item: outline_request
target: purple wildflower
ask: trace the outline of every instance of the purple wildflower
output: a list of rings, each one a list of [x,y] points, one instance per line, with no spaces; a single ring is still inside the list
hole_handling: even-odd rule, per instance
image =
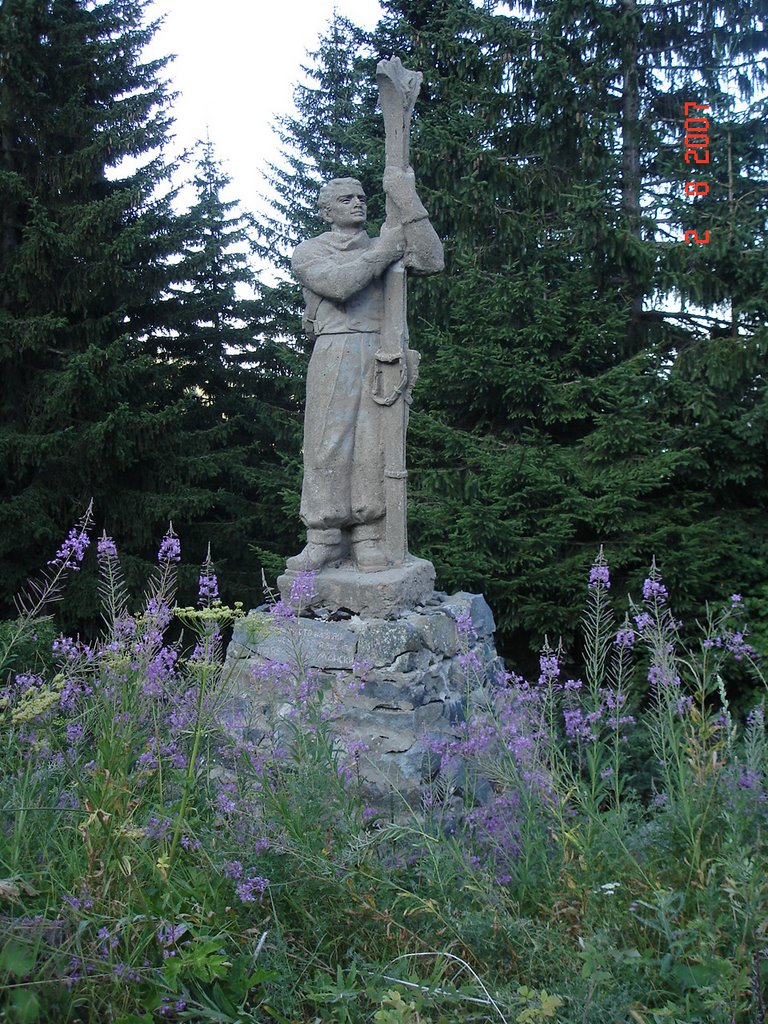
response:
[[[176,651],[168,647],[162,647],[158,653],[154,656],[145,669],[145,678],[142,684],[142,693],[148,697],[159,697],[164,694],[167,684],[174,677],[175,667],[178,656]]]
[[[741,604],[743,600],[742,595],[737,593],[733,593],[730,597],[731,604],[734,606]]]
[[[581,708],[573,708],[563,710],[566,735],[569,739],[579,739],[594,743],[598,738],[597,727],[603,709],[585,714]]]
[[[745,768],[739,775],[738,780],[738,785],[743,788],[759,791],[762,786],[762,774],[757,770]]]
[[[681,681],[679,674],[669,675],[660,665],[652,664],[649,668],[647,679],[652,686],[659,688],[669,686],[680,687]]]
[[[464,671],[478,674],[482,672],[482,665],[476,648],[473,648],[466,652],[458,655],[458,661],[460,666]]]
[[[76,570],[80,567],[77,563],[82,562],[86,551],[90,544],[90,540],[84,527],[79,528],[73,527],[69,532],[66,539],[56,553],[53,559],[48,562],[48,566],[65,567]]]
[[[236,892],[242,903],[255,902],[256,898],[256,894],[262,895],[269,884],[268,880],[260,876],[250,876],[236,886]]]
[[[603,589],[609,589],[611,585],[608,565],[602,564],[597,564],[592,566],[590,571],[588,584],[590,588]]]
[[[211,569],[200,574],[198,588],[198,596],[199,604],[203,607],[210,606],[211,603],[219,600],[218,580],[216,575]]]
[[[118,557],[117,547],[113,539],[108,537],[104,531],[97,543],[97,556],[99,561],[114,559]]]
[[[242,878],[243,872],[243,864],[235,859],[234,861],[225,861],[223,867],[223,872],[226,878],[233,880],[238,880]]]
[[[622,648],[632,648],[636,639],[635,631],[630,627],[625,627],[617,631],[614,641],[615,646]]]
[[[643,588],[643,599],[648,602],[655,601],[661,604],[669,597],[667,589],[661,581],[652,578],[648,578],[644,581]]]
[[[169,838],[172,832],[173,826],[173,822],[169,817],[160,818],[153,816],[149,818],[145,827],[146,838],[165,840]]]
[[[316,571],[298,572],[291,583],[290,598],[291,603],[305,605],[312,600],[315,595],[315,589]]]
[[[456,615],[456,623],[458,634],[462,641],[467,642],[476,638],[476,632],[470,614],[463,610]]]
[[[538,682],[541,685],[554,682],[560,675],[560,667],[558,661],[557,655],[546,651],[540,657],[540,674]]]
[[[764,707],[761,705],[757,705],[750,710],[747,716],[747,726],[753,729],[761,729],[764,727],[765,715]]]
[[[159,562],[179,562],[181,555],[180,541],[174,533],[171,525],[168,532],[161,543],[157,557]]]
[[[130,982],[141,982],[141,973],[137,969],[133,968],[126,964],[118,963],[113,966],[113,974],[115,978]]]
[[[291,604],[281,599],[274,604],[270,609],[269,613],[274,622],[278,625],[282,623],[293,622],[296,618],[296,613]]]
[[[650,614],[646,612],[640,612],[634,619],[638,631],[642,632],[653,626],[653,620]]]
[[[676,713],[679,717],[684,717],[693,705],[693,699],[690,695],[679,696],[675,709]]]
[[[74,722],[66,724],[66,732],[67,740],[70,745],[73,745],[83,738],[84,728],[82,724],[78,722]]]
[[[742,660],[743,657],[749,657],[754,655],[755,651],[753,647],[745,641],[743,632],[735,632],[725,637],[725,645],[727,650],[734,655],[735,660]]]
[[[164,921],[158,928],[156,932],[157,939],[161,946],[166,949],[174,945],[182,935],[188,931],[188,925],[184,923],[173,925]]]

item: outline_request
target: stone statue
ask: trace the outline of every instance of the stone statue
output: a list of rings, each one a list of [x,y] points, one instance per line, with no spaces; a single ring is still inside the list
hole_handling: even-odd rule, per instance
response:
[[[306,299],[305,331],[315,344],[308,371],[304,436],[304,475],[300,515],[307,529],[307,547],[286,562],[289,573],[320,569],[350,561],[358,571],[372,574],[403,563],[408,556],[405,532],[405,433],[408,407],[419,355],[408,348],[405,318],[405,273],[433,274],[443,270],[443,247],[416,192],[414,173],[408,162],[408,127],[421,75],[406,71],[396,58],[380,62],[378,74],[387,130],[387,164],[383,180],[388,215],[378,238],[366,233],[366,197],[360,182],[353,178],[335,178],[320,189],[318,208],[331,230],[301,243],[294,252],[292,266]]]

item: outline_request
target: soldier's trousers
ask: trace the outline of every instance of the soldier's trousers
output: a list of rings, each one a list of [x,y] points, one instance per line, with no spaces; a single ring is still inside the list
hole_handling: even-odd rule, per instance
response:
[[[381,339],[378,333],[320,335],[316,341],[308,369],[304,434],[304,476],[301,501],[301,517],[307,528],[322,529],[350,526],[374,522],[384,516],[384,462],[382,428],[382,408],[372,398],[370,392],[375,355]]]

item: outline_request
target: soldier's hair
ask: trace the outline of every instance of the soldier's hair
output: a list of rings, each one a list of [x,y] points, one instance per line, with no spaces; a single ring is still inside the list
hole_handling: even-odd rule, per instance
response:
[[[329,205],[332,200],[336,195],[343,194],[355,189],[365,190],[359,180],[351,177],[333,178],[323,185],[320,190],[318,196],[318,207],[322,216],[326,217]]]

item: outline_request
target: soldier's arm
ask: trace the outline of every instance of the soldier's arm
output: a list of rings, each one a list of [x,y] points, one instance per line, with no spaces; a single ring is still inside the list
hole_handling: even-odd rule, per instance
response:
[[[442,243],[430,222],[428,214],[416,192],[414,171],[410,168],[404,171],[388,168],[384,175],[384,188],[387,195],[396,206],[399,220],[404,229],[406,241],[405,265],[414,272],[421,274],[432,274],[441,272],[444,268],[444,255]]]
[[[371,245],[353,257],[340,261],[337,253],[324,246],[316,239],[310,239],[300,244],[293,253],[292,266],[294,274],[302,286],[327,299],[337,302],[345,302],[363,289],[373,280],[382,275],[391,264],[402,256],[405,250],[405,242],[401,232],[385,232],[381,238],[372,240]]]

